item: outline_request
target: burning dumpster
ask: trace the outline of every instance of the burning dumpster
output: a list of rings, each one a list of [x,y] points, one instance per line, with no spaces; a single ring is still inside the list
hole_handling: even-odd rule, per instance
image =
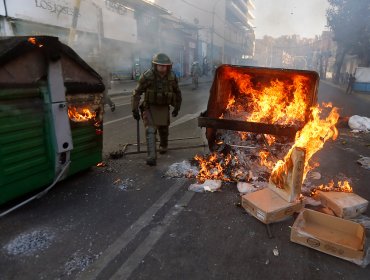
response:
[[[308,120],[310,108],[316,104],[319,79],[318,73],[311,71],[254,67],[225,65],[221,65],[217,69],[210,93],[207,109],[198,119],[198,126],[207,128],[206,135],[210,149],[213,151],[217,136],[217,131],[221,129],[293,137],[297,131],[301,129]]]
[[[317,103],[317,96],[319,81],[317,72],[288,69],[279,69],[222,65],[217,69],[210,93],[207,109],[198,119],[198,125],[206,128],[206,135],[211,154],[204,156],[197,155],[194,159],[198,162],[200,170],[196,177],[200,182],[209,179],[240,182],[246,182],[258,188],[269,187],[288,203],[297,203],[301,195],[301,188],[308,172],[319,164],[309,161],[315,153],[322,148],[327,140],[336,138],[337,132],[335,125],[339,117],[337,108],[332,108],[331,104],[324,104],[321,108]]]
[[[313,109],[317,104],[317,94],[319,82],[318,73],[311,71],[225,65],[221,65],[216,71],[208,102],[207,109],[198,119],[198,125],[206,128],[206,135],[212,155],[208,158],[198,157],[194,158],[200,163],[201,170],[197,176],[198,180],[215,179],[238,181],[246,181],[250,182],[251,178],[264,177],[265,181],[270,177],[271,172],[276,165],[279,159],[283,158],[292,147],[297,132],[302,130],[313,118]],[[276,175],[275,181],[281,180]],[[302,161],[302,156],[297,162]],[[308,161],[309,157],[303,158]],[[300,180],[289,180],[294,182]]]
[[[41,36],[35,37],[14,37],[2,39],[0,45],[0,158],[0,204],[47,186],[77,172],[85,169],[101,161],[102,157],[103,85],[101,77],[70,48],[59,41],[57,37]]]

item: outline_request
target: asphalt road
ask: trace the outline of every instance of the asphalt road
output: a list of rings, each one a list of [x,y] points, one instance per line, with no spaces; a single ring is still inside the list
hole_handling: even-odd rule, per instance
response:
[[[0,279],[214,279],[369,279],[370,267],[364,268],[348,262],[290,242],[289,237],[293,218],[271,225],[273,238],[269,238],[264,225],[254,218],[247,215],[238,205],[240,197],[234,184],[224,184],[220,193],[196,193],[188,191],[188,187],[194,180],[182,178],[171,178],[163,177],[170,164],[193,158],[195,154],[207,151],[204,147],[172,150],[167,155],[159,155],[157,167],[150,167],[145,164],[145,154],[132,154],[116,160],[109,159],[109,154],[123,148],[126,143],[136,143],[136,122],[132,119],[129,106],[129,96],[115,96],[114,100],[117,107],[116,112],[107,111],[105,116],[104,141],[105,167],[94,167],[60,183],[47,195],[11,213],[0,220]],[[315,156],[320,163],[318,170],[325,179],[345,175],[353,180],[355,192],[370,200],[370,172],[356,163],[360,155],[369,156],[370,135],[353,135],[347,127],[341,127],[339,140],[328,142],[324,149]],[[170,139],[183,139],[169,142],[171,148],[204,144],[201,130],[197,127],[196,118],[206,107],[210,84],[202,83],[198,91],[192,91],[189,86],[182,86],[184,103],[178,117],[172,120]],[[331,101],[342,109],[342,116],[348,116],[355,114],[370,117],[370,95],[359,93],[345,95],[344,91],[325,82],[320,82],[319,101]],[[128,151],[135,151],[137,146],[128,146]],[[369,208],[365,215],[370,216]],[[141,136],[144,131],[141,124]]]

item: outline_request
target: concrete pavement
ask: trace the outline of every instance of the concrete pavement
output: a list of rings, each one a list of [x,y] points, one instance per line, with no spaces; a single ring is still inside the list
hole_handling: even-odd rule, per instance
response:
[[[131,95],[135,87],[136,87],[137,81],[133,80],[126,80],[124,81],[112,81],[111,83],[111,87],[108,91],[108,95],[110,96],[125,95]],[[180,87],[181,86],[188,86],[192,84],[192,80],[190,76],[189,77],[181,78],[179,82]],[[213,76],[214,75],[210,74],[207,76],[201,76],[199,79],[199,83],[208,83],[213,81]]]
[[[270,226],[274,238],[269,238],[264,225],[240,208],[240,196],[235,183],[225,183],[219,192],[209,193],[189,193],[188,188],[194,179],[170,178],[165,175],[170,165],[191,159],[197,154],[204,152],[204,148],[172,150],[164,155],[158,155],[157,167],[150,167],[145,164],[145,154],[132,154],[115,160],[106,158],[105,166],[91,168],[61,182],[47,195],[12,213],[2,219],[0,225],[0,279],[59,279],[63,280],[76,279],[220,279],[292,279],[296,280],[317,279],[365,280],[369,278],[370,266],[362,268],[350,262],[324,254],[306,247],[290,242],[290,228],[295,219],[291,218]],[[322,176],[317,185],[339,176],[348,176],[352,178],[355,192],[366,199],[370,199],[370,172],[357,163],[360,155],[369,156],[369,134],[352,134],[349,128],[340,128],[339,138],[335,141],[329,141],[316,157],[321,166],[316,169]],[[171,138],[179,138],[200,136],[196,118],[191,118],[190,113],[198,115],[197,111],[205,107],[209,89],[209,84],[202,84],[199,91],[191,91],[190,86],[183,86],[184,102],[179,118],[173,121],[170,134]],[[365,114],[369,104],[360,99],[358,93],[350,96],[326,83],[320,84],[319,101],[332,101],[359,115]],[[129,114],[130,121],[119,122],[105,127],[105,136],[115,138],[115,144],[131,142],[135,137],[136,124],[129,113],[129,107],[120,106],[114,113],[108,111],[107,115],[118,118]],[[201,143],[201,138],[170,142],[170,148]],[[130,97],[126,95],[115,97],[125,103]],[[369,217],[370,209],[365,214]]]

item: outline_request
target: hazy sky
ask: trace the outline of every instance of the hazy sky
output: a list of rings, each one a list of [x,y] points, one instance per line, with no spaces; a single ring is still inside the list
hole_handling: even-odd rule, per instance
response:
[[[322,31],[327,30],[325,27],[326,23],[326,9],[330,6],[326,0],[254,0],[256,8],[254,11],[255,18],[254,22],[256,38],[260,39],[265,35],[269,35],[273,37],[278,37],[282,35],[289,35],[298,34],[302,37],[312,38],[316,35],[320,35]]]

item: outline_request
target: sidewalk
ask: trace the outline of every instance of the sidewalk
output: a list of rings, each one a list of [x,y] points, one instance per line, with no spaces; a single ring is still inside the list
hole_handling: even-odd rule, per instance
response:
[[[133,91],[137,84],[137,81],[133,80],[128,80],[126,81],[112,81],[111,83],[111,87],[108,91],[108,95],[110,96],[127,95],[131,95]],[[187,86],[191,85],[192,81],[191,77],[190,76],[185,78],[181,78],[179,82],[179,86]],[[211,75],[205,76],[201,76],[199,79],[199,83],[211,83],[213,80],[213,75],[209,74]]]

